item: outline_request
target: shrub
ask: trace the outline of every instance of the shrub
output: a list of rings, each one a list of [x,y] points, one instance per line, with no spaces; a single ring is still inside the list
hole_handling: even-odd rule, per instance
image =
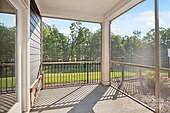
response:
[[[148,88],[152,90],[155,90],[155,86],[156,82],[155,84],[156,79],[155,78],[155,74],[150,72],[150,74],[149,72],[145,78],[145,81]],[[160,88],[167,87],[164,85],[166,85],[164,81],[160,79]]]

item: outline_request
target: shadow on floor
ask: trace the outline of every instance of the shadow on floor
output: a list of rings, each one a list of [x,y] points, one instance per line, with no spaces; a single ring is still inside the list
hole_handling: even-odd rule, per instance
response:
[[[116,90],[112,87],[99,85],[89,85],[85,86],[67,87],[64,88],[41,90],[40,95],[31,110],[31,113],[126,113],[134,113],[138,112],[143,113],[153,113],[141,105],[132,100]]]
[[[89,85],[87,86],[83,86],[66,88],[50,89],[42,91],[41,90],[40,96],[35,103],[36,104],[32,107],[31,112],[36,112],[40,113],[46,110],[59,109],[69,107],[73,107],[66,113],[94,113],[93,108],[98,101],[112,100],[115,96],[116,90],[111,87],[107,86],[95,85]],[[116,94],[116,96],[117,98],[125,96],[123,95],[119,93],[120,94]]]
[[[11,107],[15,104],[16,100],[16,94],[14,93],[11,93],[7,94],[0,94],[0,113],[4,113],[8,112]]]
[[[89,94],[82,100],[76,105],[74,105],[72,109],[69,111],[67,112],[70,113],[95,113],[93,110],[93,108],[95,105],[102,97],[108,89],[108,87],[100,86],[100,85],[98,86]]]

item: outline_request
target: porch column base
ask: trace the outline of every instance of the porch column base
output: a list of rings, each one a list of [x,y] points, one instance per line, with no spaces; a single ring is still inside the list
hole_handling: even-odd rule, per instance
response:
[[[110,85],[110,81],[102,81],[101,84],[105,86],[109,86]]]

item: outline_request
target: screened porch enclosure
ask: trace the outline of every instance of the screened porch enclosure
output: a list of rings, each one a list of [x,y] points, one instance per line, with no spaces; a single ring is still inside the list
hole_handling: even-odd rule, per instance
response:
[[[170,20],[169,11],[170,1],[152,0],[61,0],[0,0],[0,113],[91,113],[170,113]]]
[[[121,33],[127,28],[121,28],[122,32],[118,34],[121,31],[116,32],[112,32],[112,24],[123,23],[125,22],[118,18],[125,14],[126,19],[124,19],[127,23],[130,21],[133,23],[133,18],[132,20],[127,20],[128,11],[124,14],[121,12],[118,16],[110,15],[112,19],[108,16],[112,11],[104,14],[106,19],[104,22],[91,23],[94,24],[99,24],[100,28],[94,32],[91,32],[87,26],[83,26],[85,21],[74,21],[74,17],[70,17],[72,20],[67,20],[67,18],[51,18],[48,16],[42,18],[42,48],[41,52],[42,82],[42,87],[43,89],[32,108],[32,112],[44,111],[57,110],[67,112],[86,112],[80,110],[86,109],[82,105],[91,103],[90,99],[98,92],[100,88],[105,90],[100,95],[96,96],[97,99],[92,101],[93,105],[90,104],[86,111],[91,112],[95,112],[94,107],[99,101],[104,101],[100,98],[105,97],[105,93],[110,92],[108,100],[111,101],[119,101],[120,97],[123,101],[126,97],[128,103],[133,103],[127,110],[127,112],[131,112],[130,107],[134,106],[133,104],[140,104],[137,108],[141,108],[141,112],[154,112],[158,113],[167,111],[162,106],[166,107],[164,102],[168,102],[168,95],[159,94],[165,91],[165,89],[169,89],[169,75],[168,58],[164,56],[167,53],[163,50],[164,57],[160,57],[160,50],[159,46],[160,42],[159,37],[159,30],[158,21],[156,15],[151,15],[152,22],[150,22],[153,26],[148,28],[140,23],[134,23],[144,28],[135,26],[135,27],[130,28],[134,30],[131,34],[126,32],[123,37]],[[41,93],[48,93],[54,98],[56,97],[51,93],[56,90],[63,92],[64,88],[78,88],[67,94],[62,96],[55,101],[46,105],[42,103],[48,98]],[[149,10],[157,14],[157,0],[153,1],[141,1],[135,4],[136,7],[129,10],[138,16],[143,11],[138,9],[134,10],[137,6],[142,7],[149,6]],[[71,21],[67,30],[69,29],[69,33],[60,31],[60,26],[54,24],[56,21]],[[96,87],[90,91],[86,91],[84,95],[79,95],[75,93],[85,87],[92,87]],[[68,102],[62,102],[71,97],[72,93],[75,95],[80,96]],[[51,3],[46,6],[44,1],[42,1],[41,5],[46,9],[53,5]],[[107,91],[101,84],[108,86],[112,90]],[[134,31],[137,29],[142,30],[145,28],[143,35],[140,31]],[[45,16],[49,10],[43,10]],[[52,15],[55,15],[54,11],[49,13]],[[161,64],[163,68],[158,68]],[[82,107],[82,109],[77,109],[77,107]],[[69,6],[66,9],[70,11]],[[119,113],[124,111],[115,111]],[[68,107],[69,111],[65,111]],[[43,101],[40,100],[44,97]],[[122,3],[126,5],[126,2]],[[59,5],[59,8],[63,9]],[[162,99],[161,103],[159,99]],[[87,98],[87,103],[85,101]]]

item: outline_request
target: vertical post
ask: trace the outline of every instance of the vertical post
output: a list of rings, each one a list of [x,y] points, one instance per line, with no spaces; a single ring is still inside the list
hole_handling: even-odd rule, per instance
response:
[[[102,84],[105,85],[110,85],[110,79],[109,81],[110,71],[110,53],[109,55],[110,51],[110,21],[104,21],[102,24]]]
[[[170,68],[170,57],[168,57],[168,68]],[[170,71],[168,71],[168,78],[170,78]]]
[[[122,83],[124,80],[124,65],[122,64]],[[122,63],[124,60],[122,57],[122,59]]]
[[[21,58],[22,66],[21,64],[22,68],[22,76],[21,81],[22,87],[21,85],[22,89],[22,111],[26,112],[30,110],[30,104],[31,106],[30,99],[30,44],[29,40],[30,24],[29,26],[30,20],[29,22],[30,18],[30,4],[27,0],[28,6],[28,8],[25,7],[25,9],[23,13],[24,13],[22,19],[23,19],[22,30],[24,37],[23,39],[22,37],[22,51],[21,49],[22,55],[22,60]]]
[[[140,81],[140,85],[142,87],[142,90],[144,89],[144,84],[143,84],[142,69],[141,68],[139,68],[139,81]],[[143,92],[143,91],[142,91]]]
[[[89,68],[88,70],[89,63],[87,61],[86,65],[87,75],[87,85],[89,82]]]
[[[5,87],[6,91],[7,94],[8,90],[8,67],[9,66],[5,65],[5,75],[6,81],[5,79],[6,87],[5,85],[6,89]]]
[[[40,40],[41,44],[40,45],[40,53],[41,53],[40,57],[41,55],[40,60],[41,70],[40,68],[41,72],[40,70],[40,75],[42,75],[41,82],[41,88],[42,90],[44,86],[43,85],[44,80],[43,82],[44,76],[43,68],[44,70],[43,65],[43,59],[44,61],[43,56],[43,24],[42,19],[41,17],[40,26],[40,33],[41,31],[40,35],[41,39]],[[55,67],[55,69],[56,69],[56,68]]]
[[[160,0],[155,0],[155,68],[156,66],[155,71],[156,85],[155,89],[156,101],[156,107],[155,112],[158,113],[159,113],[159,105],[160,89],[160,79],[159,81],[160,75],[160,38],[159,34],[160,36],[159,31],[159,5],[158,1]]]
[[[1,90],[0,93],[2,93],[2,85],[3,81],[2,83],[3,73],[3,67],[1,63],[0,66],[0,87],[1,85],[0,90]]]

